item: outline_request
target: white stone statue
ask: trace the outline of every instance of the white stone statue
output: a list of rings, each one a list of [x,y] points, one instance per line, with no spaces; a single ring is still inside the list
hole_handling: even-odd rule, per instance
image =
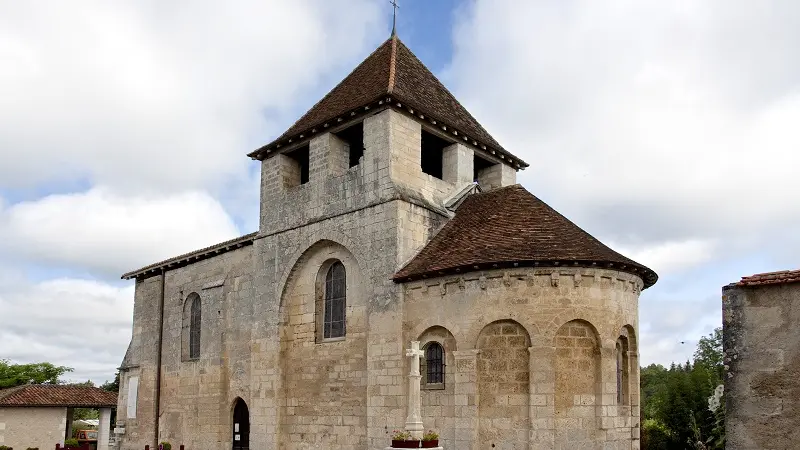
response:
[[[411,348],[406,350],[406,356],[411,358],[407,407],[408,409],[405,430],[409,432],[414,439],[421,439],[423,435],[424,429],[421,418],[420,373],[420,363],[419,359],[424,354],[419,347],[420,341],[411,341]]]

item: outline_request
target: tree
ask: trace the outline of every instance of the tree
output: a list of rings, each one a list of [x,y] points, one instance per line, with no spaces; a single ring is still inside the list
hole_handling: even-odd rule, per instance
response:
[[[58,384],[61,376],[66,373],[74,370],[64,366],[56,366],[47,362],[27,364],[13,364],[6,360],[0,359],[0,388],[7,388],[27,384]]]
[[[724,448],[724,400],[720,403],[722,392],[719,388],[723,377],[722,328],[717,328],[709,335],[701,338],[694,354],[694,359],[683,364],[673,364],[667,369],[659,365],[651,365],[642,369],[640,378],[641,382],[642,449],[685,448],[716,450]]]
[[[119,391],[120,378],[120,374],[117,369],[114,380],[110,382],[108,381],[101,385],[100,388],[107,391],[112,392],[118,393]]]
[[[714,331],[707,336],[701,337],[698,343],[697,348],[694,354],[695,364],[702,364],[716,375],[717,384],[721,383],[723,375],[723,360],[722,337],[722,327],[717,327]]]

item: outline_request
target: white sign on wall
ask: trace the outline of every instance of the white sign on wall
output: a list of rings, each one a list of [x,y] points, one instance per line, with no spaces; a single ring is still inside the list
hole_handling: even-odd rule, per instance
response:
[[[138,376],[128,378],[128,383],[127,408],[127,418],[136,418],[136,410],[138,394]]]

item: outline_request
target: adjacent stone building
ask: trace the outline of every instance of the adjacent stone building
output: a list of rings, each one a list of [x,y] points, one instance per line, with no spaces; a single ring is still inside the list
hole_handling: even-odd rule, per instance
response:
[[[43,450],[55,448],[56,444],[64,445],[66,439],[72,437],[72,421],[74,408],[85,408],[98,409],[100,413],[97,441],[97,450],[109,450],[109,443],[112,408],[116,406],[117,394],[93,387],[53,385],[25,385],[0,390],[0,445],[18,449],[39,448]]]
[[[376,449],[388,446],[391,431],[404,427],[408,364],[403,352],[412,339],[423,344],[422,411],[425,428],[439,430],[441,443],[448,449],[636,449],[639,444],[638,296],[658,278],[651,270],[611,250],[516,183],[516,172],[528,165],[498,144],[396,36],[392,36],[279,138],[248,155],[261,163],[261,212],[258,232],[124,274],[123,278],[136,280],[133,337],[121,368],[118,427],[123,449],[137,450],[165,439],[190,449]]]
[[[726,371],[725,376],[726,448],[731,450],[796,449],[800,440],[800,270],[753,275],[723,288],[723,343]]]

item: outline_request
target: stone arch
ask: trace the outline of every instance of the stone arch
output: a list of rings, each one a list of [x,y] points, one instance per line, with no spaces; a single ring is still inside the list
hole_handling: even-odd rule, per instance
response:
[[[610,342],[613,342],[612,336],[616,330],[606,330],[595,324],[601,324],[607,321],[607,313],[600,311],[593,311],[591,310],[570,308],[554,317],[544,328],[543,335],[547,342],[551,342],[562,327],[567,323],[573,321],[579,321],[585,323],[592,329],[600,344],[600,347],[607,346],[611,346]]]
[[[359,247],[344,234],[331,230],[322,230],[312,233],[304,239],[298,239],[298,244],[295,251],[287,264],[276,285],[277,294],[282,298],[285,287],[290,277],[293,273],[300,259],[310,252],[314,248],[329,242],[339,246],[345,249],[352,254],[358,263],[359,269],[361,273],[367,273],[362,262],[368,259],[363,255],[354,253]]]
[[[279,314],[280,355],[279,359],[280,375],[278,430],[278,442],[296,443],[299,448],[325,448],[331,436],[336,435],[343,411],[354,420],[352,438],[359,447],[366,446],[366,410],[367,400],[366,379],[363,375],[367,370],[366,356],[367,306],[369,284],[363,282],[363,273],[357,257],[345,246],[330,240],[319,240],[302,252],[288,272],[281,290]],[[333,339],[317,339],[322,336],[320,303],[322,299],[319,283],[324,279],[327,269],[340,261],[346,272],[346,335]]]
[[[428,328],[420,334],[417,339],[420,343],[420,348],[425,349],[429,343],[436,342],[442,346],[444,354],[444,372],[445,378],[444,385],[440,388],[445,389],[448,385],[452,385],[454,381],[452,370],[448,370],[448,368],[455,368],[453,352],[457,350],[457,342],[454,336],[446,327],[436,325]],[[433,386],[427,386],[425,374],[426,356],[423,356],[422,362],[423,366],[421,367],[423,378],[422,377],[423,389],[427,387],[434,389],[439,387]]]
[[[191,292],[186,297],[183,304],[182,311],[181,342],[181,357],[182,361],[187,361],[199,358],[202,348],[203,325],[202,318],[202,312],[203,304],[202,297],[196,292]],[[199,302],[200,321],[194,325],[200,327],[195,331],[199,334],[195,335],[199,341],[200,351],[197,356],[191,356],[190,348],[192,341],[192,311],[197,302]]]
[[[631,324],[627,324],[620,328],[619,335],[622,336],[626,336],[629,342],[630,351],[638,353],[638,343],[635,329]]]
[[[416,337],[420,342],[421,347],[426,343],[422,340],[431,330],[440,329],[451,336],[454,344],[460,341],[452,330],[457,329],[454,325],[452,321],[446,318],[441,323],[438,318],[430,317],[425,317],[424,319],[417,323],[409,333],[408,335],[412,338]],[[453,350],[457,350],[455,347]]]
[[[555,438],[556,446],[560,445],[578,446],[582,444],[589,446],[595,441],[598,430],[596,414],[596,406],[600,404],[602,399],[601,354],[601,343],[599,331],[592,323],[581,319],[572,319],[559,327],[554,336],[555,356],[554,366],[555,382],[554,410],[556,434]]]
[[[525,317],[518,317],[514,314],[509,314],[504,311],[489,310],[482,313],[478,321],[474,322],[466,331],[463,336],[458,336],[459,341],[467,343],[472,343],[473,348],[479,348],[478,343],[480,335],[488,325],[484,326],[482,324],[491,324],[496,322],[509,321],[516,323],[524,330],[529,342],[533,339],[537,339],[540,335],[540,331],[538,326],[532,322],[528,321]]]
[[[489,323],[479,332],[476,346],[480,351],[477,357],[478,399],[478,419],[479,423],[478,440],[483,445],[507,449],[526,448],[528,444],[530,387],[530,336],[524,326],[515,320],[504,319]]]

